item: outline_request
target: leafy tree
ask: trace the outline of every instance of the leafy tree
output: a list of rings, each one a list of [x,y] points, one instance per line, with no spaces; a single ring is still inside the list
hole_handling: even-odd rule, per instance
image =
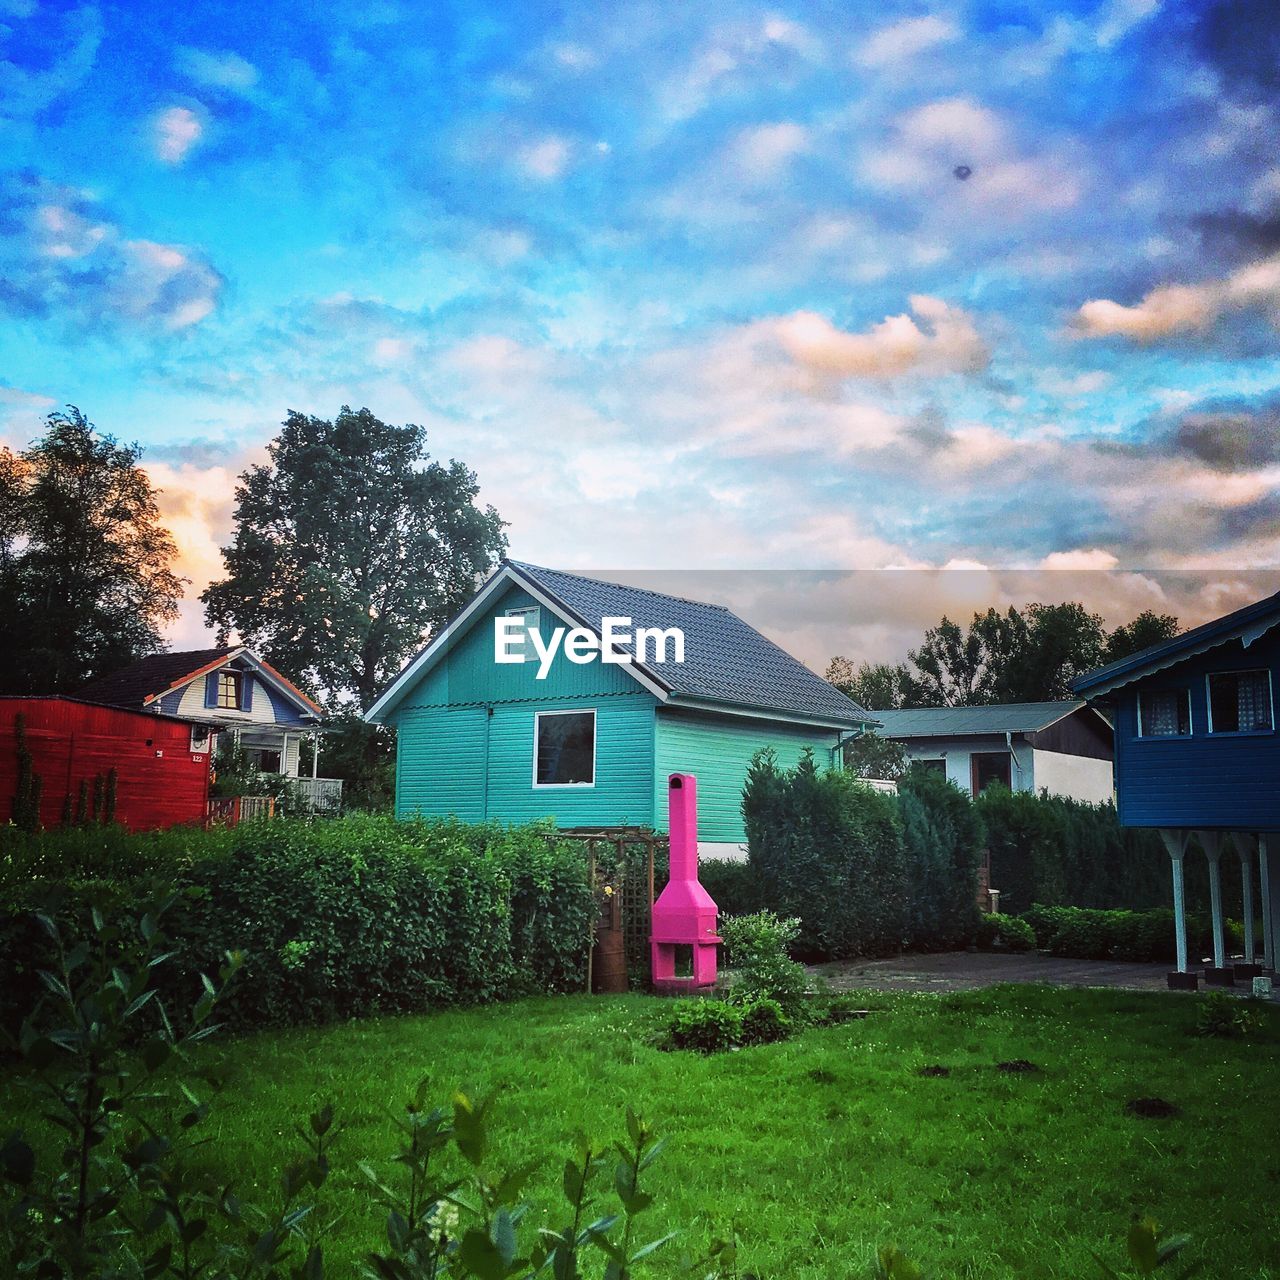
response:
[[[1004,615],[991,608],[985,614],[975,613],[967,629],[944,616],[937,626],[927,631],[920,647],[910,652],[909,657],[921,706],[941,705],[950,706],[979,705],[1010,699],[1002,698],[1003,675],[1014,656],[1026,642],[1027,620],[1012,606]]]
[[[906,750],[902,744],[869,730],[848,742],[844,749],[844,767],[858,777],[863,779],[896,780],[904,775],[907,768]]]
[[[476,476],[457,460],[444,465],[428,458],[424,427],[387,425],[368,411],[344,407],[332,422],[292,411],[268,448],[269,462],[243,472],[236,490],[234,543],[222,549],[227,576],[203,592],[207,620],[224,641],[232,630],[292,676],[338,701],[353,699],[366,709],[412,653],[465,602],[505,548],[502,522],[493,507],[478,507]]]
[[[45,434],[20,456],[7,451],[0,457],[0,607],[7,646],[13,657],[0,674],[0,688],[9,693],[51,693],[67,691],[162,647],[160,626],[176,617],[183,580],[171,570],[177,547],[160,523],[155,490],[138,464],[142,451],[99,433],[78,408],[48,415]]]
[[[913,705],[918,693],[915,681],[907,665],[863,662],[856,665],[847,657],[837,656],[831,660],[825,674],[826,679],[861,706],[870,710],[888,710]]]
[[[1004,654],[992,682],[993,702],[1027,702],[1072,699],[1071,681],[1104,663],[1107,639],[1102,618],[1074,601],[1055,605],[1033,603],[1028,606],[1024,617],[1025,630]],[[1009,636],[1018,634],[1016,627]]]
[[[1181,632],[1178,617],[1171,615],[1159,615],[1148,609],[1139,614],[1131,623],[1116,628],[1107,639],[1104,660],[1109,663],[1122,659],[1149,647],[1174,638]]]
[[[395,734],[384,726],[370,725],[356,713],[338,713],[326,722],[327,731],[322,737],[318,767],[321,776],[343,780],[343,810],[385,811],[391,808],[394,800],[395,774]],[[306,775],[310,767],[310,744],[304,741],[301,772]]]

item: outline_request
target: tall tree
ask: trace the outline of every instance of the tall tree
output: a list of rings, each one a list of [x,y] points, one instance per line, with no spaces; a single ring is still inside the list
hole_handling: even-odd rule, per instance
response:
[[[0,457],[0,596],[6,615],[5,640],[15,657],[0,673],[1,686],[9,692],[50,693],[66,691],[162,647],[160,626],[176,617],[183,580],[172,571],[177,547],[160,522],[155,490],[138,464],[142,451],[99,433],[78,408],[48,415],[45,434],[22,454]]]
[[[412,652],[463,604],[506,547],[502,522],[494,508],[477,506],[477,477],[457,460],[444,464],[429,460],[424,427],[387,425],[366,409],[343,408],[332,422],[292,411],[268,448],[269,462],[243,472],[236,490],[234,542],[221,550],[228,575],[203,592],[207,620],[224,640],[232,630],[282,668],[323,695],[367,708]]]
[[[913,705],[917,695],[914,679],[906,664],[862,663],[856,664],[847,657],[837,656],[831,660],[825,674],[826,680],[867,710],[888,710]]]
[[[1122,659],[1149,647],[1169,640],[1181,633],[1178,617],[1171,615],[1161,615],[1149,610],[1141,612],[1131,623],[1116,628],[1107,639],[1104,660],[1109,663]]]
[[[920,647],[909,653],[913,681],[918,692],[917,705],[965,706],[985,704],[1001,700],[1003,677],[1011,658],[1025,641],[1027,626],[1025,618],[1012,606],[1004,615],[991,608],[985,614],[975,613],[967,629],[944,616],[937,626],[928,630]]]
[[[1103,664],[1107,638],[1102,618],[1075,601],[1057,604],[1030,603],[1025,613],[1025,631],[1017,643],[1007,651],[994,680],[994,702],[1026,702],[1070,699],[1074,696],[1071,686],[1073,679]]]

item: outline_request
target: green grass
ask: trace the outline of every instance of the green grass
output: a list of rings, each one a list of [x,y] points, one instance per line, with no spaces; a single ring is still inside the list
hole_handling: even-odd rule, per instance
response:
[[[646,1225],[651,1234],[682,1227],[682,1239],[655,1257],[649,1275],[669,1275],[706,1240],[706,1215],[738,1226],[741,1265],[774,1280],[868,1276],[877,1245],[892,1241],[940,1277],[1094,1277],[1093,1249],[1118,1262],[1130,1215],[1149,1211],[1167,1229],[1191,1232],[1214,1280],[1280,1276],[1274,1214],[1280,1186],[1276,1089],[1280,1079],[1280,1017],[1270,1008],[1263,1031],[1243,1042],[1193,1037],[1197,997],[1010,986],[957,995],[868,995],[874,1013],[863,1021],[809,1031],[792,1041],[708,1058],[659,1052],[648,1043],[668,1006],[648,997],[566,998],[259,1035],[209,1048],[228,1077],[205,1127],[210,1156],[247,1193],[272,1194],[277,1172],[296,1150],[292,1128],[320,1101],[334,1099],[342,1126],[325,1203],[344,1215],[339,1238],[328,1247],[332,1276],[356,1275],[355,1261],[380,1235],[382,1225],[355,1165],[362,1159],[385,1167],[395,1140],[389,1117],[425,1075],[443,1103],[456,1084],[497,1090],[495,1162],[509,1166],[552,1153],[528,1189],[534,1226],[556,1202],[563,1156],[578,1128],[600,1137],[621,1134],[627,1104],[644,1113],[671,1142],[652,1174],[657,1203]],[[1176,1119],[1139,1119],[1124,1113],[1127,1099],[1158,1094],[1183,1108]],[[1041,1066],[1039,1074],[1001,1074],[994,1064],[1021,1057]],[[932,1063],[951,1068],[947,1077],[921,1078],[916,1070]],[[0,1107],[10,1113],[14,1095],[6,1089]]]

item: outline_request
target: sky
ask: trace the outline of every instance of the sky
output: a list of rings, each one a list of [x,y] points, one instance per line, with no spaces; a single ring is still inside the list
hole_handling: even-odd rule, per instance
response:
[[[1265,0],[914,3],[496,4],[56,4],[0,1],[0,441],[24,446],[52,408],[75,403],[106,433],[140,444],[191,585],[173,643],[205,643],[198,593],[220,570],[239,472],[257,460],[289,409],[330,417],[344,404],[427,426],[433,455],[465,460],[508,525],[512,555],[534,563],[676,584],[692,572],[819,668],[831,652],[890,658],[940,614],[1007,600],[1085,597],[1114,624],[1149,606],[1195,622],[1279,587],[1280,418],[1280,9]]]

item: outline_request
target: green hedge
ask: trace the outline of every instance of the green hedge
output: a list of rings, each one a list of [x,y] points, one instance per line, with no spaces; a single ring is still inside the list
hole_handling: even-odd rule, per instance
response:
[[[73,927],[94,901],[109,913],[114,903],[135,901],[157,878],[183,894],[168,923],[178,948],[171,995],[188,1001],[202,971],[214,971],[229,948],[246,952],[245,966],[222,1010],[234,1027],[315,1022],[374,1013],[415,1011],[448,1004],[494,1000],[529,993],[583,989],[587,940],[595,908],[579,847],[548,839],[542,827],[474,826],[353,816],[325,823],[279,821],[245,824],[230,832],[167,834],[165,839],[131,837],[122,832],[96,832],[111,876],[86,879],[81,849],[69,845],[75,864],[68,879],[6,880],[0,931],[0,964],[13,978],[0,995],[4,1023],[12,1027],[28,1009],[37,990],[33,970],[48,962],[47,943],[31,912],[50,909]],[[51,872],[63,831],[26,838],[7,849],[6,867],[41,865]],[[166,866],[157,853],[164,848],[175,855]]]
[[[1036,904],[1020,917],[1034,932],[1037,946],[1056,955],[1073,958],[1172,963],[1177,959],[1173,911],[1166,908],[1147,911],[1105,910]],[[1193,963],[1201,956],[1212,954],[1212,925],[1207,915],[1189,914],[1187,919],[1188,949]],[[1243,944],[1243,926],[1238,922],[1229,920],[1224,923],[1228,952],[1239,951]]]
[[[899,796],[881,793],[843,772],[820,772],[809,755],[793,770],[782,770],[767,750],[753,761],[742,800],[749,848],[749,874],[734,885],[741,899],[801,921],[799,951],[808,957],[838,958],[889,953],[905,947],[948,947],[967,942],[976,926],[976,877],[982,842],[982,830],[964,796],[947,783],[915,770],[904,780]]]
[[[761,909],[759,887],[754,869],[748,862],[719,859],[708,859],[699,861],[699,880],[715,902],[721,917],[749,915]]]
[[[1035,903],[1064,904],[1103,909],[1138,909],[1166,905],[1169,897],[1168,859],[1156,831],[1121,827],[1112,804],[1094,805],[1045,793],[1013,792],[996,785],[985,790],[973,805],[987,832],[992,888],[1001,891],[1001,906],[1018,915]]]

